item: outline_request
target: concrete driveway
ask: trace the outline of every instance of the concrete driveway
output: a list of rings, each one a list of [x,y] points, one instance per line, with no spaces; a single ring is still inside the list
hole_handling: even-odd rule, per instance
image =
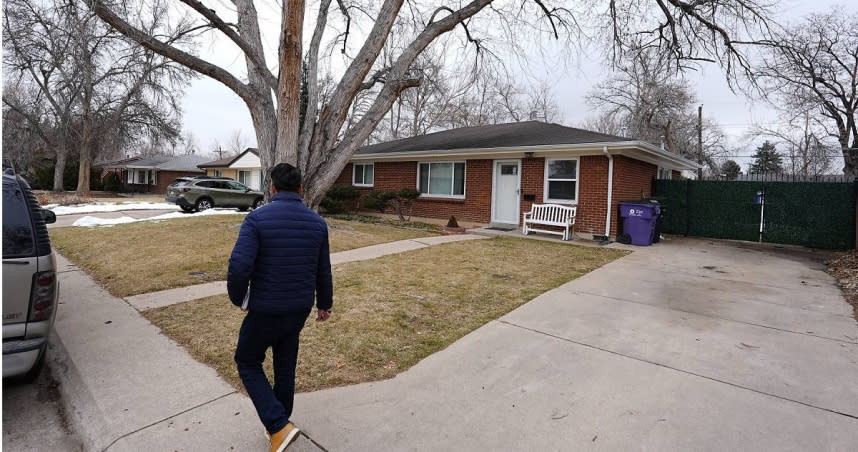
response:
[[[642,249],[543,295],[498,320],[493,321],[391,380],[298,395],[295,422],[322,446],[331,451],[380,450],[815,450],[858,450],[858,324],[831,277],[824,274],[823,255],[807,251],[692,239],[677,239]]]

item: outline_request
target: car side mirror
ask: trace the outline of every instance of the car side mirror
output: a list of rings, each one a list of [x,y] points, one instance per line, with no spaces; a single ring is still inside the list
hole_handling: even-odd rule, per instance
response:
[[[52,224],[56,222],[56,215],[53,211],[45,209],[41,209],[39,213],[46,225],[47,224]]]

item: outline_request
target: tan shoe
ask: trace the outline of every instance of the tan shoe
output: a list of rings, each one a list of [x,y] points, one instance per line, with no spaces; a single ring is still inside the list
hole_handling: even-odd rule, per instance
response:
[[[297,437],[299,430],[294,424],[290,422],[279,431],[270,436],[270,452],[283,452]]]

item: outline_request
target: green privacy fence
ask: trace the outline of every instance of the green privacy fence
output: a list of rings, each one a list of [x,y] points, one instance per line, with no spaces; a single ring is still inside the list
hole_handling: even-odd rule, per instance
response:
[[[655,180],[653,190],[655,196],[662,197],[666,212],[662,220],[662,232],[703,237],[759,241],[761,205],[754,201],[758,193],[765,192],[763,242],[801,245],[815,248],[838,249],[855,249],[856,221],[856,200],[858,196],[858,182],[811,182]]]

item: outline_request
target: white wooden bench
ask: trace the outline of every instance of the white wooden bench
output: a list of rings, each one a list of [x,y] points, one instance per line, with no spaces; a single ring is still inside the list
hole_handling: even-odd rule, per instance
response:
[[[574,232],[574,228],[576,212],[576,207],[567,206],[555,204],[533,204],[530,212],[524,213],[523,226],[523,234],[527,235],[531,232],[539,232],[558,235],[562,235],[562,240],[569,240]],[[545,226],[553,226],[565,228],[563,231],[535,228],[530,225]]]

